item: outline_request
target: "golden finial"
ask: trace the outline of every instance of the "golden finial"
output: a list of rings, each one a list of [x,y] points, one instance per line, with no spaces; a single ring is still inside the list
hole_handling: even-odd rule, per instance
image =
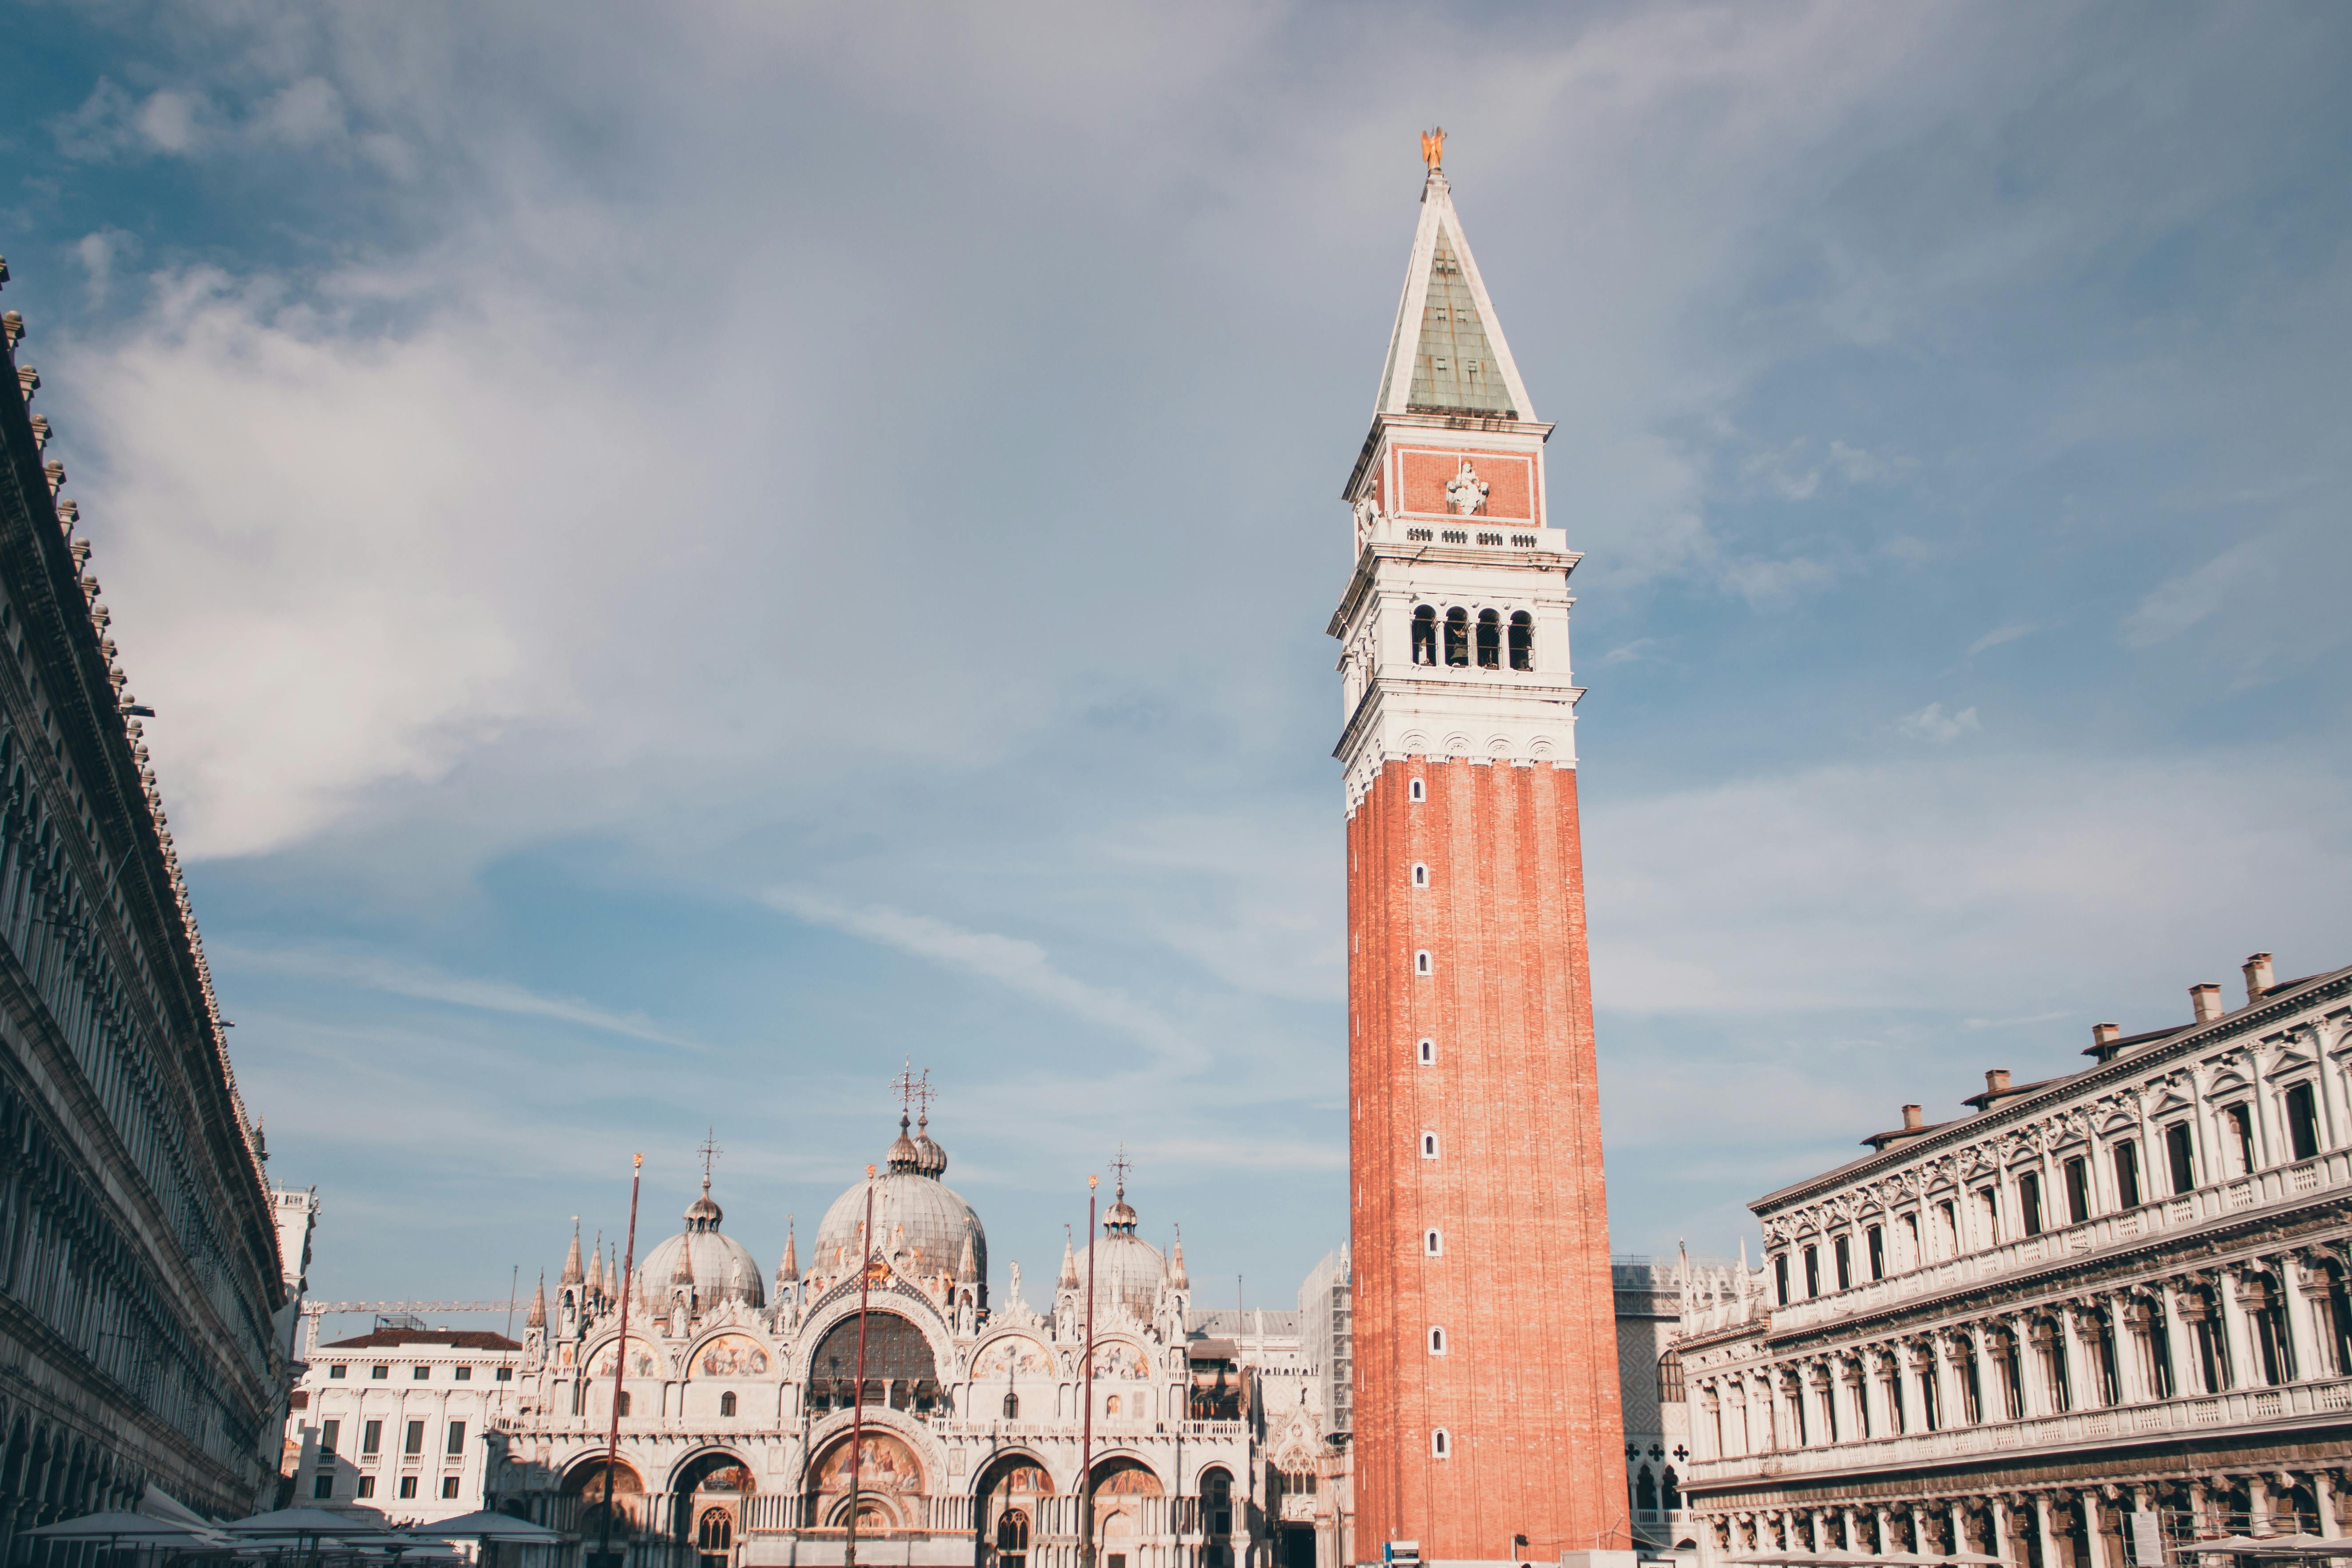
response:
[[[1441,166],[1444,144],[1446,133],[1442,126],[1422,133],[1421,140],[1423,155],[1425,163],[1433,171]]]

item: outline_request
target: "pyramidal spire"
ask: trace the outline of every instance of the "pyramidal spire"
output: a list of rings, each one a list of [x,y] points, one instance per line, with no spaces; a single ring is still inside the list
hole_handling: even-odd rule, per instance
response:
[[[1421,211],[1400,306],[1383,368],[1375,416],[1422,414],[1532,420],[1531,405],[1453,204],[1442,163],[1443,131],[1423,135],[1423,156],[1428,164]]]
[[[778,1279],[780,1284],[796,1280],[800,1273],[796,1247],[796,1236],[793,1226],[792,1217],[788,1215],[788,1228],[787,1242],[779,1264]]]
[[[1057,1283],[1057,1289],[1076,1289],[1078,1285],[1078,1277],[1072,1239],[1066,1231],[1065,1253]]]
[[[976,1256],[971,1235],[967,1233],[964,1238],[957,1268],[956,1279],[959,1283],[976,1283],[978,1279]]]
[[[1168,1282],[1171,1287],[1181,1289],[1189,1289],[1189,1280],[1181,1237],[1181,1226],[1177,1226],[1171,1254]]]
[[[526,1321],[526,1328],[544,1329],[547,1325],[547,1310],[543,1270],[540,1277]]]
[[[604,1293],[604,1245],[600,1232],[591,1256],[586,1281],[586,1292],[593,1299],[601,1299]]]
[[[575,1216],[575,1228],[560,1282],[563,1286],[580,1285],[583,1278],[579,1223]]]

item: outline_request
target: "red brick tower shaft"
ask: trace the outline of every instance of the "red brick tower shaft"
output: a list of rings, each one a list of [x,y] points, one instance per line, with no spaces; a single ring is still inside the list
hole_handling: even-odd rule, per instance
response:
[[[1345,496],[1357,508],[1357,569],[1330,629],[1345,645],[1349,955],[1352,1231],[1355,1276],[1355,1558],[1373,1560],[1388,1541],[1418,1541],[1425,1563],[1558,1562],[1561,1553],[1630,1547],[1576,790],[1567,579],[1577,559],[1545,517],[1543,441],[1438,171],[1433,168],[1374,426]]]

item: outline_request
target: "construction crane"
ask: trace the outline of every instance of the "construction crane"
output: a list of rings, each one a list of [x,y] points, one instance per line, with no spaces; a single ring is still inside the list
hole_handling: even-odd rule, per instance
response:
[[[305,1320],[304,1359],[318,1349],[320,1320],[325,1316],[352,1313],[369,1313],[381,1317],[466,1314],[511,1313],[513,1301],[478,1301],[457,1300],[426,1301],[392,1300],[388,1301],[316,1301],[303,1303],[300,1311]]]

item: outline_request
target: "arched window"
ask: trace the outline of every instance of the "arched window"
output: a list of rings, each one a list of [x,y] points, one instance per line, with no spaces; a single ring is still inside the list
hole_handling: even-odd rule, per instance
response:
[[[1423,863],[1414,863],[1411,868],[1411,883],[1414,889],[1427,889],[1430,885],[1430,873],[1427,866]]]
[[[738,1411],[738,1397],[734,1392],[730,1391],[722,1394],[719,1403],[719,1413],[722,1417],[734,1417]]]
[[[1418,1042],[1418,1058],[1420,1065],[1426,1066],[1434,1065],[1434,1043],[1433,1039],[1423,1038]]]
[[[630,1394],[625,1391],[618,1394],[617,1414],[623,1417],[627,1417],[631,1415],[632,1402]]]
[[[1416,951],[1415,961],[1415,973],[1425,977],[1433,973],[1433,964],[1431,953],[1425,950]]]
[[[1121,1404],[1120,1396],[1113,1394],[1108,1397],[1106,1405],[1106,1415],[1113,1416],[1120,1415]]]
[[[1515,670],[1532,670],[1532,617],[1528,612],[1514,612],[1510,619],[1508,641],[1510,668]]]
[[[1029,1542],[1030,1523],[1027,1510],[1015,1508],[1007,1510],[998,1521],[994,1540],[1000,1568],[1023,1568]]]
[[[1428,1353],[1433,1356],[1447,1354],[1446,1336],[1444,1329],[1441,1326],[1432,1326],[1428,1331]]]
[[[1433,1160],[1439,1158],[1439,1142],[1438,1136],[1433,1131],[1423,1131],[1421,1135],[1421,1153],[1423,1158]]]
[[[1223,1468],[1211,1468],[1202,1475],[1200,1489],[1205,1533],[1213,1540],[1229,1535],[1233,1528],[1233,1479]]]
[[[1501,628],[1499,614],[1489,608],[1481,612],[1478,617],[1476,638],[1476,661],[1479,668],[1501,668]]]
[[[1408,792],[1409,802],[1422,803],[1426,799],[1424,780],[1415,778],[1410,781]]]
[[[863,1402],[929,1413],[941,1400],[931,1344],[909,1320],[887,1310],[868,1311]],[[816,1409],[848,1409],[855,1400],[859,1316],[855,1311],[827,1331],[812,1357],[808,1396]]]
[[[1426,1256],[1434,1257],[1441,1256],[1443,1252],[1442,1232],[1438,1229],[1432,1226],[1424,1231],[1424,1252]]]
[[[1634,1484],[1634,1499],[1637,1510],[1647,1512],[1655,1512],[1658,1505],[1658,1494],[1654,1478],[1645,1463],[1639,1468]]]
[[[1456,607],[1448,611],[1445,618],[1444,663],[1450,667],[1467,667],[1470,662],[1470,643],[1468,616],[1464,608]]]
[[[1434,607],[1423,604],[1414,608],[1412,627],[1412,662],[1415,665],[1434,666],[1437,661],[1437,640]]]
[[[1443,1459],[1450,1458],[1450,1437],[1445,1428],[1433,1428],[1432,1434],[1432,1453],[1433,1458]]]
[[[1665,1468],[1661,1478],[1660,1489],[1661,1507],[1667,1511],[1678,1511],[1684,1507],[1678,1486],[1678,1479],[1674,1468],[1670,1466]]]
[[[726,1508],[715,1507],[705,1510],[698,1519],[696,1534],[696,1544],[706,1568],[726,1563],[731,1545],[732,1516]]]
[[[1018,1419],[1020,1404],[1017,1394],[1009,1393],[1004,1396],[1003,1403],[1003,1415],[1005,1420]]]

